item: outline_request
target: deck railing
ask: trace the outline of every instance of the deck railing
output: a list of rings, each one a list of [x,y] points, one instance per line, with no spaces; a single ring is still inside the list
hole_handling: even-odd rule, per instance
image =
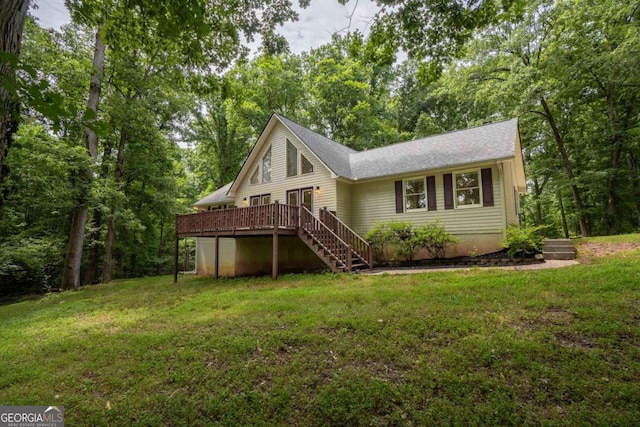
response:
[[[202,234],[238,230],[267,229],[274,228],[277,223],[278,228],[297,229],[298,225],[299,207],[277,203],[272,204],[219,210],[201,212],[176,216],[176,232],[177,236]]]
[[[320,220],[325,224],[342,240],[352,247],[353,252],[364,262],[367,263],[371,268],[373,260],[373,254],[369,243],[362,238],[345,224],[334,214],[325,207],[325,208],[320,209]]]

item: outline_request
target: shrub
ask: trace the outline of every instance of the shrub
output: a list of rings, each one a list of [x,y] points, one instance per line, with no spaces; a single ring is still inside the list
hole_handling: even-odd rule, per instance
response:
[[[445,228],[437,221],[418,226],[406,221],[393,221],[386,223],[377,223],[375,227],[364,237],[372,246],[375,258],[378,262],[383,260],[384,250],[387,247],[393,247],[393,260],[403,259],[409,262],[413,261],[416,252],[419,248],[423,248],[434,258],[444,258],[447,245],[458,243],[459,240],[447,232]]]
[[[390,228],[387,223],[378,222],[363,238],[371,245],[375,261],[380,263],[384,258],[384,251],[386,246],[390,245],[393,240],[393,236]]]
[[[459,239],[447,232],[444,226],[440,224],[438,220],[424,225],[421,225],[415,228],[415,239],[418,247],[424,248],[431,256],[433,258],[440,259],[445,257],[447,246],[459,243]]]
[[[388,226],[393,237],[392,243],[394,248],[394,258],[399,257],[409,262],[413,261],[415,253],[418,248],[418,242],[415,238],[415,232],[413,224],[411,222],[401,221],[393,221],[388,223]]]
[[[543,241],[544,237],[540,232],[548,227],[544,225],[532,227],[528,226],[519,227],[521,226],[511,225],[506,230],[506,237],[502,244],[503,247],[507,249],[507,254],[511,257],[521,258],[530,257],[542,251]]]

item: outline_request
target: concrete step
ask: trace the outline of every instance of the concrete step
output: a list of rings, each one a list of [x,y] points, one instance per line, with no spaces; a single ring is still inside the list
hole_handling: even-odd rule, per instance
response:
[[[573,260],[577,257],[574,251],[566,252],[545,252],[543,251],[542,255],[545,260]]]
[[[570,239],[545,239],[543,243],[543,250],[542,254],[544,259],[553,260],[572,260],[576,258],[576,252],[574,248],[573,243]]]

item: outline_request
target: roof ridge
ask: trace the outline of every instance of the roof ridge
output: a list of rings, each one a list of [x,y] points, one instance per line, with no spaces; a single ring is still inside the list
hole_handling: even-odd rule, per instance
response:
[[[458,129],[436,134],[404,141],[402,141],[391,144],[373,148],[368,150],[356,151],[352,154],[370,153],[377,150],[388,149],[388,148],[404,144],[445,136],[460,132],[464,132],[469,131],[480,128],[503,123],[519,119],[516,117],[513,118],[500,120],[495,122],[491,122],[462,129]]]
[[[313,130],[308,127],[301,124],[289,118],[278,113],[274,113],[279,119],[283,119],[303,128],[308,131],[313,133],[341,147],[342,148],[346,148],[356,153],[360,152],[351,148],[346,145],[336,141],[318,132]]]

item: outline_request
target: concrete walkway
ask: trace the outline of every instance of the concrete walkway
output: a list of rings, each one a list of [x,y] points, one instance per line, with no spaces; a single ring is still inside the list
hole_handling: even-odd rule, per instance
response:
[[[392,268],[384,269],[364,270],[359,273],[364,274],[377,275],[386,274],[409,274],[428,273],[446,271],[462,271],[474,269],[481,269],[492,270],[496,269],[501,270],[530,270],[553,269],[566,267],[579,264],[579,262],[575,260],[547,260],[543,263],[539,263],[524,265],[498,267],[494,266],[490,267],[473,267],[429,268]]]

